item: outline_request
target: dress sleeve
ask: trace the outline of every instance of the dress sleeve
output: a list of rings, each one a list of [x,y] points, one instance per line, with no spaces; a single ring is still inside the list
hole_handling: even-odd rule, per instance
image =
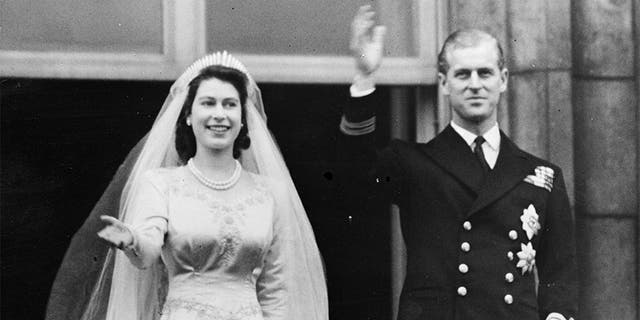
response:
[[[141,180],[137,194],[128,213],[130,221],[129,228],[134,237],[134,242],[131,246],[127,247],[124,251],[132,264],[141,269],[145,269],[151,265],[159,258],[164,241],[164,237],[167,230],[168,213],[167,212],[167,199],[160,186],[160,179],[151,172],[147,172]]]
[[[258,300],[261,306],[264,319],[266,320],[285,319],[286,310],[287,290],[285,280],[285,268],[284,264],[285,256],[284,250],[285,250],[283,241],[286,237],[284,234],[285,230],[284,223],[281,218],[281,213],[278,209],[278,205],[276,202],[275,207],[272,230],[273,234],[272,240],[265,255],[263,267],[257,282],[257,290]]]

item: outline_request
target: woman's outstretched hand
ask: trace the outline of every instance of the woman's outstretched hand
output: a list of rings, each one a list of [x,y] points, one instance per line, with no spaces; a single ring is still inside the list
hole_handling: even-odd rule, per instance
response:
[[[103,216],[105,215],[99,217],[106,225],[102,230],[97,233],[98,237],[104,240],[110,245],[119,249],[123,249],[127,247],[132,245],[134,240],[133,235],[129,229],[126,225],[117,219],[110,216]]]

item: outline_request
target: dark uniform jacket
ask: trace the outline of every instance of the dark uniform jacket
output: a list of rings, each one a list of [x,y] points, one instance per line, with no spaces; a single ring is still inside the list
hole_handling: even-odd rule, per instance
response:
[[[500,150],[495,167],[484,177],[480,164],[467,144],[449,125],[436,138],[425,144],[394,140],[384,149],[374,151],[373,134],[344,138],[355,140],[363,149],[351,151],[361,154],[370,152],[371,159],[375,159],[367,169],[378,195],[400,206],[402,232],[407,249],[407,272],[400,300],[398,320],[429,319],[545,319],[550,312],[560,313],[568,319],[575,316],[577,305],[577,289],[574,224],[562,174],[560,168],[521,150],[502,132]],[[376,101],[375,94],[352,100],[345,110],[345,118],[350,122],[357,122],[373,116],[373,105]],[[540,283],[536,287],[536,275]]]

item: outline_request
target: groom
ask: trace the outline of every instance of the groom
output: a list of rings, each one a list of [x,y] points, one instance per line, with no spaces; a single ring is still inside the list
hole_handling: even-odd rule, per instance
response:
[[[501,95],[507,88],[508,74],[500,44],[492,35],[479,30],[464,30],[453,32],[445,42],[438,58],[438,76],[439,88],[453,110],[451,123],[427,145],[396,140],[380,151],[374,148],[375,110],[380,99],[376,97],[373,75],[381,63],[384,27],[374,25],[372,10],[366,5],[360,9],[353,22],[351,48],[355,57],[358,73],[351,88],[351,100],[344,112],[340,127],[352,148],[353,156],[368,155],[368,181],[375,186],[376,195],[400,207],[402,233],[407,247],[407,272],[400,300],[398,320],[425,319],[571,319],[577,312],[577,288],[574,226],[564,182],[560,168],[521,150],[500,130],[497,121],[497,106]]]

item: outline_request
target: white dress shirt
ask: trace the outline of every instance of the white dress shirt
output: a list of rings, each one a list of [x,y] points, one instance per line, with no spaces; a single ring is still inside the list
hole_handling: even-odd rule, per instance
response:
[[[481,145],[487,163],[492,170],[495,166],[500,148],[501,137],[498,125],[496,124],[484,134],[482,135],[486,142]],[[461,136],[470,148],[473,153],[474,147],[475,149],[475,144],[474,140],[476,139],[477,135],[467,130],[456,124],[452,120],[451,124],[452,128]]]

